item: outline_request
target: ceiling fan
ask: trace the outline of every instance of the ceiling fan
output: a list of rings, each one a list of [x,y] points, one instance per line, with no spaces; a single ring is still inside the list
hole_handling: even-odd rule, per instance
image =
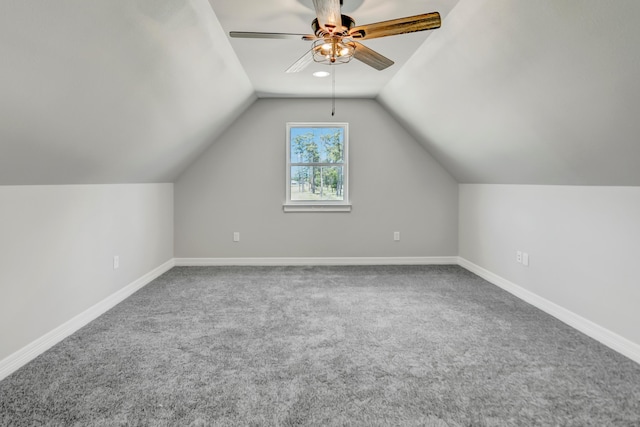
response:
[[[383,70],[394,64],[392,60],[365,46],[359,41],[439,28],[441,24],[440,14],[436,12],[412,16],[359,26],[355,26],[355,21],[349,16],[341,14],[341,8],[342,0],[312,0],[317,18],[313,20],[311,24],[314,34],[303,34],[230,31],[230,37],[237,38],[282,39],[300,39],[314,42],[311,49],[285,71],[289,73],[301,71],[313,61],[331,65],[349,62],[352,57],[378,70]]]

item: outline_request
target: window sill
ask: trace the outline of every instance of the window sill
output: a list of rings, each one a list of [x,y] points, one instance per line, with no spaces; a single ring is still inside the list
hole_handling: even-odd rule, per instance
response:
[[[290,212],[351,212],[351,204],[288,204],[284,204],[283,209],[285,213]]]

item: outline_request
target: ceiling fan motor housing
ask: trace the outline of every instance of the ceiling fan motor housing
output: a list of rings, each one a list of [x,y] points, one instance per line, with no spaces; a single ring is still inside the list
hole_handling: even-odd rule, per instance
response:
[[[321,27],[319,23],[317,17],[313,20],[311,25],[314,33],[316,36],[321,37],[328,35],[346,35],[350,29],[355,26],[355,21],[350,17],[346,15],[341,15],[341,27],[337,27],[332,25],[328,25],[325,27]]]

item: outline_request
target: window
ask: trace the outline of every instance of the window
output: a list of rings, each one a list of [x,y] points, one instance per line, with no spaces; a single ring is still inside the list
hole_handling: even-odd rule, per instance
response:
[[[348,192],[348,123],[287,123],[286,168],[286,202],[283,209],[287,212],[302,211],[350,211]]]

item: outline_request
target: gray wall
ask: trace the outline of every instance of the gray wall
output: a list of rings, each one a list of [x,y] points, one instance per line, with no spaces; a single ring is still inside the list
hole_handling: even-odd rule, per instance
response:
[[[2,291],[0,302],[0,361],[111,295],[173,257],[173,184],[142,184],[138,185],[11,186],[0,186],[0,284]],[[113,255],[120,255],[120,269],[113,270]]]
[[[460,256],[482,267],[635,343],[640,345],[640,311],[637,306],[640,299],[640,275],[636,266],[640,252],[640,187],[529,186],[507,185],[460,185]],[[516,250],[530,253],[530,266],[526,267],[516,262]]]
[[[175,257],[233,258],[238,257],[376,257],[449,256],[457,254],[457,183],[375,100],[338,100],[336,116],[331,118],[331,100],[259,99],[175,182]],[[351,213],[284,213],[282,207],[285,197],[285,124],[289,121],[344,121],[350,124],[350,195],[353,206]],[[235,230],[241,233],[241,242],[234,243],[231,236]],[[393,231],[401,231],[401,242],[393,242]]]

